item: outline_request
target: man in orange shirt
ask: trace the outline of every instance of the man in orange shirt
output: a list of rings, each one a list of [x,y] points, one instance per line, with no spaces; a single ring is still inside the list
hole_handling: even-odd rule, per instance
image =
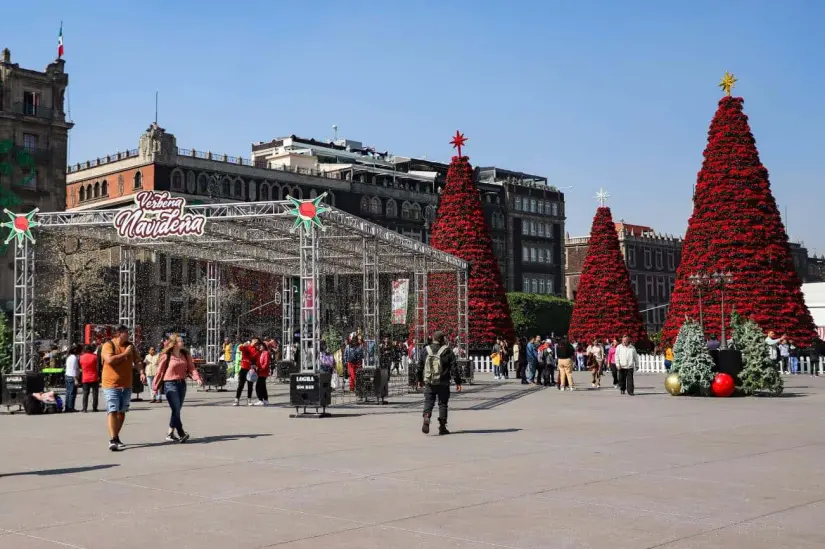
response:
[[[117,328],[115,338],[102,344],[101,358],[103,363],[102,376],[102,385],[107,408],[107,420],[110,437],[109,450],[118,451],[125,448],[119,437],[131,400],[133,380],[133,369],[139,370],[141,382],[146,383],[144,364],[140,361],[137,351],[129,340],[129,329],[122,325]]]

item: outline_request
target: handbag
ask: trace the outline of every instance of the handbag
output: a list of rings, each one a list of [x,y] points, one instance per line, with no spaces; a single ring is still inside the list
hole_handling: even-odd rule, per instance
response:
[[[251,383],[255,383],[257,381],[258,377],[257,371],[253,369],[249,369],[247,376],[247,381]]]
[[[338,389],[338,388],[340,384],[340,377],[338,373],[334,372],[331,377],[331,387],[333,390]]]

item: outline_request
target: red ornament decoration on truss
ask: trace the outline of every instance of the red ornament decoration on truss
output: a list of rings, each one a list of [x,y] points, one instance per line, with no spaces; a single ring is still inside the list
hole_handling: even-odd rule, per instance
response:
[[[35,239],[30,230],[40,225],[34,218],[40,208],[36,208],[27,214],[15,214],[7,209],[3,212],[8,216],[9,220],[0,224],[0,227],[4,227],[10,229],[10,233],[4,241],[4,245],[9,243],[13,239],[17,238],[17,244],[22,245],[24,239],[28,239],[31,243],[35,243]]]
[[[323,200],[328,193],[325,192],[311,200],[302,201],[289,196],[287,197],[294,207],[288,209],[288,213],[296,216],[294,224],[291,230],[293,232],[302,224],[305,231],[309,232],[310,228],[315,226],[325,231],[325,227],[320,223],[319,215],[326,212],[331,211],[331,209],[323,204]]]
[[[457,149],[458,156],[461,157],[462,155],[462,146],[466,143],[468,139],[461,133],[457,130],[455,135],[450,143],[453,147]]]

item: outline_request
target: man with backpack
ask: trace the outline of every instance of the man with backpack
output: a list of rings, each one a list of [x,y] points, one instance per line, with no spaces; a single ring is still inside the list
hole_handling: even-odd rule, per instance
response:
[[[444,333],[437,330],[432,336],[432,343],[425,347],[417,376],[418,386],[424,388],[425,406],[424,405],[422,433],[429,434],[431,416],[437,397],[439,406],[439,435],[448,435],[447,425],[448,409],[448,403],[450,395],[450,382],[452,378],[456,386],[456,392],[461,392],[462,379],[455,355],[446,343]]]

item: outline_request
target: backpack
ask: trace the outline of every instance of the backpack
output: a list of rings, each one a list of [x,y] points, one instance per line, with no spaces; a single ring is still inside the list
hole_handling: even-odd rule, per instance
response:
[[[433,353],[432,348],[433,347],[427,346],[427,357],[424,366],[424,382],[428,384],[439,384],[443,373],[442,362],[442,358],[444,354],[449,348],[445,344],[435,353]]]

